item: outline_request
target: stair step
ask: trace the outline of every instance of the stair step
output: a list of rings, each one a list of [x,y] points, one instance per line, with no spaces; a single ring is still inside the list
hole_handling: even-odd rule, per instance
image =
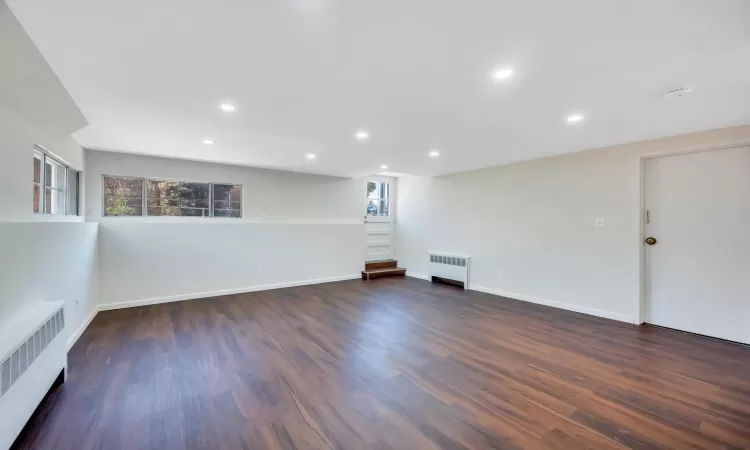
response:
[[[395,267],[386,267],[388,268],[372,269],[362,271],[362,280],[371,280],[380,278],[393,277],[401,277],[405,276],[406,269]]]
[[[397,268],[397,261],[393,259],[386,259],[388,260],[383,260],[366,262],[365,267],[365,271],[377,269],[392,268]]]

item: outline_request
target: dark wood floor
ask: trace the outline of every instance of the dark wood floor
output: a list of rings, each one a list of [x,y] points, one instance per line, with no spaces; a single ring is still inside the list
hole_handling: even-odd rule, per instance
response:
[[[18,443],[20,448],[59,449],[146,449],[151,448],[260,449],[327,448],[352,449],[509,448],[729,448],[750,446],[750,348],[665,329],[634,326],[474,292],[466,292],[411,279],[387,279],[369,282],[353,281],[293,288],[100,313],[70,353],[70,376],[64,387],[50,397]]]

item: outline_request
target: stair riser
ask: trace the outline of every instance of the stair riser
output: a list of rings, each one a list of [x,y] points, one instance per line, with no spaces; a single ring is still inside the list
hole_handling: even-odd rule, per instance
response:
[[[400,270],[402,271],[397,271],[377,273],[369,273],[362,272],[362,280],[371,280],[383,278],[394,277],[405,277],[405,270]]]
[[[393,260],[388,260],[390,261],[385,261],[367,262],[365,266],[365,271],[369,270],[389,268],[393,268],[397,267],[397,261]]]

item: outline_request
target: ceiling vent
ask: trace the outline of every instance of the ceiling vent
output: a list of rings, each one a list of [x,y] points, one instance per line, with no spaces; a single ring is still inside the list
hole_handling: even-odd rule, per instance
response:
[[[664,98],[668,98],[667,99],[671,98],[682,97],[691,94],[693,91],[693,89],[688,87],[681,87],[683,88],[678,88],[667,91],[664,95]]]

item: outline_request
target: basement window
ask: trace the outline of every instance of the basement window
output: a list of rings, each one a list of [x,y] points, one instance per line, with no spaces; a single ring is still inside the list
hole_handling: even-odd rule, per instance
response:
[[[103,216],[178,217],[219,217],[242,218],[242,185],[195,182],[104,175],[103,180]]]
[[[33,212],[41,214],[66,215],[78,215],[78,193],[79,172],[69,167],[50,155],[42,148],[37,146],[34,151],[33,162]]]

